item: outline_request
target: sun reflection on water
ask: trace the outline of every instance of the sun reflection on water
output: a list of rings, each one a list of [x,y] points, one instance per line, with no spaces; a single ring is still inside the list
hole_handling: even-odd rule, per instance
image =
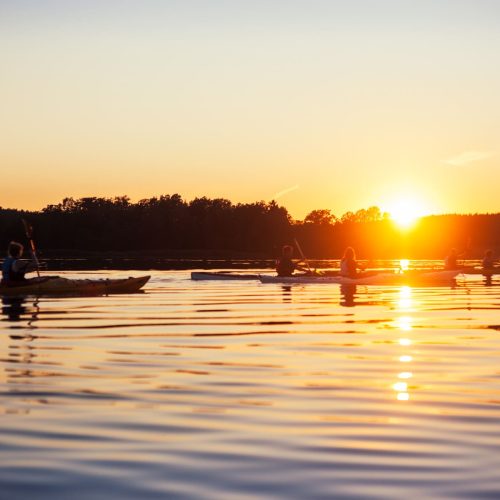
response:
[[[407,380],[413,377],[412,372],[408,371],[401,371],[397,376],[399,380],[392,385],[393,390],[397,393],[396,396],[397,400],[402,401],[408,401],[410,398],[408,383],[403,380]],[[412,356],[408,355],[401,355],[398,361],[407,363],[413,360]],[[406,346],[411,345],[411,339],[400,339],[400,345]],[[408,342],[401,342],[406,341]]]
[[[399,309],[406,310],[410,309],[413,305],[412,295],[412,291],[411,287],[407,286],[402,286],[400,289],[399,294],[399,298],[398,298],[396,303]]]
[[[150,496],[234,498],[238,496],[291,497],[304,490],[312,499],[333,491],[353,498],[378,497],[429,497],[472,498],[500,492],[497,432],[500,412],[498,397],[498,287],[473,286],[461,287],[329,286],[272,286],[243,282],[192,282],[188,272],[156,272],[146,294],[102,297],[42,298],[37,309],[31,300],[5,302],[0,331],[1,433],[0,470],[6,499],[37,491],[36,498],[48,498],[60,486],[76,500],[96,497],[103,491],[116,492],[119,497],[142,498]],[[274,471],[289,471],[286,480]],[[105,272],[104,276],[119,277],[119,272]],[[228,482],[227,469],[237,471]]]
[[[410,401],[410,396],[408,383],[402,380],[407,380],[413,377],[412,371],[400,371],[397,376],[398,380],[391,386],[396,393],[396,399],[399,401]],[[402,332],[405,332],[405,336],[399,337],[398,344],[403,347],[410,347],[413,343],[412,339],[408,337],[408,332],[411,332],[413,327],[413,318],[408,315],[402,315],[394,320],[394,326]],[[397,300],[397,306],[402,311],[407,311],[414,307],[411,287],[404,286],[399,289],[399,297]],[[399,355],[398,359],[400,363],[409,363],[413,361],[413,356],[407,352]],[[406,260],[400,260],[401,269],[408,269],[409,262]]]
[[[413,320],[411,317],[407,316],[401,316],[395,320],[394,325],[397,328],[404,331],[410,331],[412,328],[412,324]]]

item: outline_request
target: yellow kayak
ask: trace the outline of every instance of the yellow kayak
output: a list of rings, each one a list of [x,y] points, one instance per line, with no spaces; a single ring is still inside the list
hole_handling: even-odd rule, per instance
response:
[[[0,295],[101,295],[123,293],[131,293],[139,291],[147,282],[151,276],[133,277],[118,279],[72,279],[55,276],[50,276],[30,279],[11,285],[0,284]]]

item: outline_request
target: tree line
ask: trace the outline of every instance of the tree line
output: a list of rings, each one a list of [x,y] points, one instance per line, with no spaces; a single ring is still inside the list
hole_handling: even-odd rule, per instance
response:
[[[234,203],[226,199],[201,197],[188,202],[178,194],[149,198],[133,204],[127,196],[109,198],[89,197],[77,199],[67,198],[57,205],[49,205],[40,211],[26,211],[0,208],[0,244],[5,248],[10,240],[25,241],[21,219],[25,218],[33,227],[37,245],[42,250],[92,252],[124,252],[128,251],[149,252],[196,252],[207,257],[216,251],[265,258],[276,257],[283,244],[293,244],[297,239],[308,258],[339,258],[346,246],[354,246],[360,258],[441,258],[452,246],[464,253],[464,258],[479,258],[488,247],[500,252],[500,214],[439,215],[423,217],[411,229],[402,230],[384,213],[377,207],[348,212],[338,218],[328,209],[313,210],[302,220],[293,220],[286,208],[274,202]]]

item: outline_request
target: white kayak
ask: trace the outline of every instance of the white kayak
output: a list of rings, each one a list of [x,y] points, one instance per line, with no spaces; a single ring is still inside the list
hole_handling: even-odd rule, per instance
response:
[[[500,275],[500,267],[496,267],[487,269],[481,268],[474,268],[464,267],[466,268],[461,268],[460,271],[462,274],[473,275],[481,275],[487,277],[491,277],[496,275]]]
[[[434,271],[412,271],[404,273],[390,273],[384,272],[369,274],[355,278],[351,278],[340,276],[329,276],[299,275],[287,277],[269,276],[261,275],[259,280],[263,283],[292,284],[315,284],[368,285],[411,285],[448,284],[453,281],[456,276],[461,272],[457,270],[436,270]]]
[[[196,281],[207,280],[213,280],[220,281],[218,280],[231,281],[238,281],[259,280],[260,275],[256,274],[240,274],[228,272],[191,272],[191,279]]]

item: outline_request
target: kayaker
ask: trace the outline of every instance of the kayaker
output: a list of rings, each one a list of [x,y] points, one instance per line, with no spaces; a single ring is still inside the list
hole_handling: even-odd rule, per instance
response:
[[[13,284],[24,281],[26,279],[25,274],[36,270],[36,264],[31,261],[22,261],[20,260],[23,254],[24,249],[23,245],[12,240],[9,244],[7,251],[7,257],[4,261],[2,267],[2,284],[6,285]]]
[[[294,262],[292,258],[293,258],[293,247],[289,245],[284,245],[282,248],[282,254],[280,258],[276,261],[276,270],[279,277],[287,277],[292,276],[295,270],[306,270],[300,265],[301,261]]]
[[[493,252],[491,249],[486,251],[484,257],[482,261],[482,266],[483,270],[493,270],[495,267],[495,260],[493,256]]]
[[[356,278],[358,275],[358,268],[361,267],[356,260],[355,252],[352,247],[347,247],[344,252],[343,256],[340,263],[340,276],[352,278]]]
[[[445,258],[444,261],[444,265],[445,269],[449,270],[453,270],[460,269],[460,266],[458,266],[457,259],[463,254],[458,254],[457,250],[454,248],[452,248],[449,253]]]

